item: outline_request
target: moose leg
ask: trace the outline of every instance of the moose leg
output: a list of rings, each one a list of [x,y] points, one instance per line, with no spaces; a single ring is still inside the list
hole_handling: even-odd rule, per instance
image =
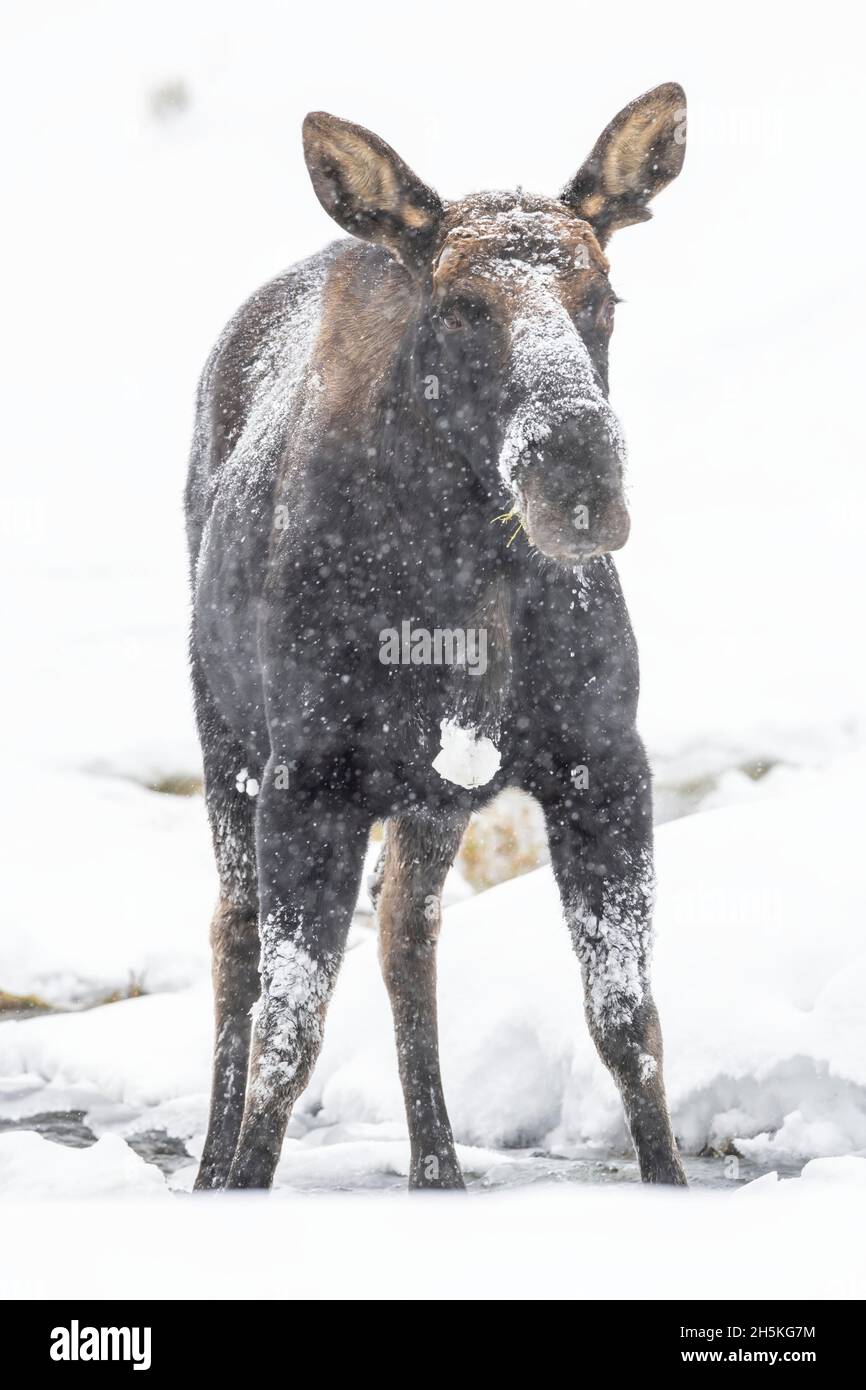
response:
[[[220,882],[220,898],[211,924],[212,972],[214,996],[214,1044],[211,1098],[208,1130],[195,1186],[197,1190],[225,1186],[235,1149],[244,1105],[251,1028],[250,1013],[258,993],[258,897],[255,855],[255,803],[235,782],[247,756],[220,719],[215,708],[198,660],[193,654],[193,675],[196,709],[204,757],[206,797]]]
[[[441,919],[440,897],[444,881],[458,848],[469,816],[461,814],[447,817],[418,815],[395,818],[388,823],[377,897],[381,964],[394,1018],[397,1053],[410,1137],[410,1188],[462,1188],[463,1184],[444,1099],[439,1064],[436,1007],[436,952]]]
[[[673,1135],[664,1088],[661,1028],[650,988],[649,963],[654,885],[649,771],[639,743],[625,757],[588,764],[585,785],[572,777],[573,766],[563,767],[558,796],[544,797],[552,862],[573,943],[582,968],[587,1022],[596,1047],[620,1090],[643,1181],[684,1185],[686,1180]]]
[[[212,1086],[209,1125],[195,1186],[197,1190],[225,1186],[235,1149],[244,1106],[251,1028],[250,1014],[259,990],[257,917],[255,907],[236,903],[224,896],[219,901],[211,927],[215,1024]]]
[[[370,819],[354,802],[347,782],[331,769],[295,770],[286,789],[279,789],[273,759],[265,771],[259,796],[257,846],[260,898],[260,995],[255,1008],[249,1072],[243,1120],[227,1185],[232,1188],[270,1187],[291,1109],[306,1085],[321,1046],[325,1013],[336,980],[359,887]]]

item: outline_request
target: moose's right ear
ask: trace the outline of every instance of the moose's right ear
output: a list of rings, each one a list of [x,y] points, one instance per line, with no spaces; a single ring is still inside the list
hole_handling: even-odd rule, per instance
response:
[[[303,125],[304,157],[317,195],[328,214],[348,233],[384,246],[410,269],[420,265],[437,228],[443,208],[438,195],[422,182],[384,141],[366,129],[321,111],[308,114]]]

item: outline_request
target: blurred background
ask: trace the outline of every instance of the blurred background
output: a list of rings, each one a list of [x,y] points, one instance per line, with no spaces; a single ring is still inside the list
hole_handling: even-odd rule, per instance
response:
[[[864,486],[860,377],[863,316],[860,81],[857,43],[839,41],[832,3],[802,26],[791,8],[727,5],[692,17],[679,6],[538,6],[523,25],[498,6],[360,4],[308,8],[272,3],[7,3],[3,8],[4,382],[7,401],[1,520],[14,595],[7,649],[15,654],[8,729],[41,731],[26,756],[155,780],[197,772],[185,673],[185,572],[180,505],[196,378],[223,323],[258,284],[338,234],[313,195],[303,161],[299,125],[308,108],[326,108],[375,129],[447,198],[484,186],[558,191],[612,115],[633,96],[662,80],[680,80],[690,99],[686,172],[656,203],[653,223],[619,232],[612,244],[613,280],[623,300],[613,350],[611,391],[629,437],[634,528],[621,564],[644,661],[643,731],[654,751],[668,755],[696,740],[736,744],[748,756],[774,755],[782,731],[822,743],[850,727],[859,705],[860,641],[850,622]]]
[[[181,501],[197,374],[224,322],[257,285],[338,234],[316,201],[303,162],[299,129],[306,110],[320,107],[375,129],[445,198],[488,186],[557,192],[622,105],[663,80],[681,81],[690,101],[688,152],[683,174],[656,202],[653,222],[617,233],[611,245],[612,280],[622,299],[612,351],[612,397],[629,439],[632,537],[619,563],[643,659],[642,729],[655,769],[659,821],[813,791],[863,761],[862,550],[863,497],[862,42],[859,17],[844,5],[567,5],[331,3],[325,7],[270,3],[5,0],[2,19],[4,440],[0,494],[4,603],[4,916],[0,976],[9,1014],[207,985],[207,919],[214,890],[186,668],[187,592]],[[534,807],[512,796],[473,826],[448,895],[455,901],[538,865],[546,853]],[[75,1053],[68,1039],[28,1054],[19,1029],[6,1071],[27,1076]],[[838,862],[840,837],[833,826],[812,865],[820,880]],[[203,1002],[194,1124],[203,1122],[207,1013]],[[102,1087],[82,1061],[63,1080]],[[114,1089],[125,1097],[135,1085],[126,1072]],[[743,917],[726,898],[723,919]]]

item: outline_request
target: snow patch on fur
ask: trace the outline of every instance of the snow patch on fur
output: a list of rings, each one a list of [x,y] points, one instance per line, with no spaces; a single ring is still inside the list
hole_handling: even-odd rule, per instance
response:
[[[489,737],[479,734],[475,727],[462,727],[454,720],[442,719],[441,724],[441,750],[431,765],[443,779],[465,788],[471,789],[484,785],[491,780],[499,769],[501,762],[501,754]]]
[[[269,914],[262,925],[260,967],[262,991],[254,1010],[256,1044],[252,1088],[254,1099],[263,1101],[281,1087],[290,1087],[303,1063],[312,1063],[322,1042],[324,1011],[335,982],[336,970],[328,957],[315,957],[293,939],[285,937],[274,914]]]
[[[512,375],[523,397],[508,423],[499,456],[499,470],[505,485],[514,490],[516,467],[532,446],[542,445],[555,428],[571,418],[593,414],[598,416],[609,436],[612,450],[623,468],[626,461],[625,445],[619,423],[607,402],[589,352],[557,294],[545,268],[528,266],[517,268],[512,261],[510,274],[520,273],[524,283],[523,310],[512,322]]]

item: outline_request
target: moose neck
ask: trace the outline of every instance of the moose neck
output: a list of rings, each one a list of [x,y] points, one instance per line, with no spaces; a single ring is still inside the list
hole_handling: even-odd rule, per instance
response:
[[[521,563],[507,547],[508,533],[495,523],[497,503],[481,485],[465,456],[448,441],[447,432],[439,432],[416,398],[411,383],[396,380],[384,403],[375,471],[381,508],[388,517],[388,530],[397,540],[396,552],[391,558],[389,585],[406,600],[407,615],[430,627],[461,628],[484,634],[489,666],[482,680],[455,675],[452,692],[453,712],[458,721],[499,739],[504,701],[511,681],[514,585]]]
[[[474,608],[484,602],[487,590],[509,580],[518,557],[507,548],[507,533],[494,520],[503,507],[481,484],[466,457],[445,431],[440,431],[426,411],[401,355],[380,408],[379,443],[374,466],[383,506],[402,541],[422,563],[425,586],[452,592],[457,600],[463,590],[463,602]]]

